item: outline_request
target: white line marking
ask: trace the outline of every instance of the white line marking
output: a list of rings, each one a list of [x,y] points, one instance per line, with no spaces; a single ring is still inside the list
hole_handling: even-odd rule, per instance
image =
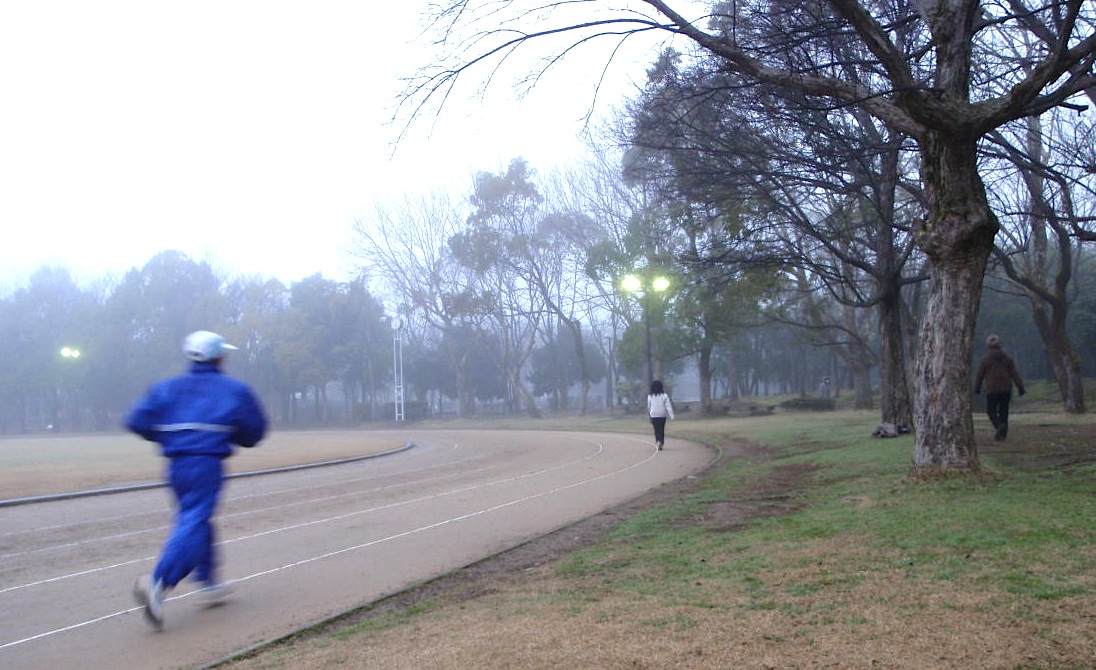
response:
[[[241,582],[259,578],[335,556],[359,550],[447,525],[457,523],[526,502],[583,486],[622,474],[647,463],[654,459],[658,452],[653,452],[646,458],[622,469],[539,493],[515,499],[476,511],[467,513],[389,536],[304,559],[242,577],[232,581]],[[142,608],[136,607],[100,616],[92,619],[6,643],[0,644],[0,650],[70,631],[136,611]],[[518,480],[552,471],[567,466],[559,466],[488,483],[483,486]],[[597,442],[598,449],[592,455],[574,462],[576,464],[602,453],[605,447]],[[420,500],[443,497],[454,492],[422,497]],[[192,592],[169,598],[169,601],[188,597]],[[269,534],[276,531],[261,533],[251,537]],[[58,577],[47,581],[55,581],[66,577]],[[97,568],[80,574],[96,572]],[[290,528],[311,524],[296,524]],[[467,487],[464,492],[478,487]],[[248,538],[238,538],[230,541],[237,541]],[[405,503],[396,503],[388,507]]]
[[[154,515],[161,516],[170,506],[165,504],[162,509],[150,512],[144,511],[94,519],[81,519],[75,522],[0,533],[0,539],[16,536],[42,533],[43,531],[60,530],[88,524],[99,524]],[[230,495],[223,499],[225,503],[252,498],[272,496],[318,488],[339,485],[346,482],[361,481],[394,476],[390,474],[376,474],[355,479],[326,482],[275,490],[261,493]],[[398,474],[407,474],[445,467],[449,467],[477,460],[483,460],[491,456],[483,455],[399,472]],[[317,479],[323,475],[313,471],[300,473],[297,479]],[[162,495],[164,491],[158,490],[165,503],[170,502],[170,497]],[[0,554],[0,558],[15,556],[19,554]],[[351,463],[345,465],[359,465],[362,463]],[[50,501],[64,503],[69,501]]]
[[[576,465],[600,455],[604,450],[603,445],[597,444],[593,453],[573,461],[525,474],[452,490],[442,493],[429,495],[356,511],[316,520],[275,528],[255,534],[219,541],[219,545],[229,544],[282,532],[389,509],[404,505],[420,502],[506,483],[544,474]],[[146,558],[67,574],[28,584],[18,585],[0,589],[0,594],[71,578],[81,577],[98,572],[106,571],[150,559]]]

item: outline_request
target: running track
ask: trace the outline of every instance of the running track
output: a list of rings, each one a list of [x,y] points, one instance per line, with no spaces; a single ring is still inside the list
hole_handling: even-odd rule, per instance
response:
[[[711,460],[711,453],[701,446],[670,440],[665,451],[657,452],[649,440],[633,435],[511,431],[427,431],[411,436],[416,447],[399,453],[348,464],[230,480],[217,518],[224,578],[234,582],[235,593],[223,607],[201,609],[187,581],[168,596],[165,631],[151,632],[129,593],[135,577],[149,572],[170,522],[171,502],[163,488],[0,508],[0,667],[6,670],[195,668],[435,577],[633,498],[661,484],[693,474]]]

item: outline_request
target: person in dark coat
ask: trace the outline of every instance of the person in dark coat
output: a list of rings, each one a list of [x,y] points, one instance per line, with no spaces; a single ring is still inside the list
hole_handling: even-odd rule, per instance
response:
[[[1003,348],[1003,339],[997,335],[990,335],[986,341],[987,350],[978,367],[974,384],[974,394],[980,394],[984,384],[986,393],[986,412],[995,430],[995,439],[999,441],[1006,439],[1008,431],[1008,419],[1012,388],[1014,383],[1020,396],[1025,395],[1025,387],[1014,360]]]

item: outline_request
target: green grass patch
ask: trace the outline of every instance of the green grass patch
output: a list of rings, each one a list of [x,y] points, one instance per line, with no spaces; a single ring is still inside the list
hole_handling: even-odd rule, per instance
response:
[[[392,610],[378,616],[370,617],[332,632],[329,637],[338,640],[350,640],[362,634],[377,633],[392,629],[406,624],[420,616],[436,609],[437,605],[435,601],[429,600],[424,600],[400,609]]]
[[[881,439],[871,436],[873,417],[863,412],[840,411],[833,413],[750,418],[720,425],[719,431],[697,429],[693,439],[748,438],[755,447],[753,457],[735,460],[705,480],[697,494],[649,512],[616,528],[606,544],[565,558],[558,567],[562,574],[599,578],[608,589],[675,602],[704,602],[695,594],[696,584],[741,596],[749,608],[773,608],[775,591],[793,598],[830,596],[855,589],[873,575],[890,575],[929,587],[933,582],[991,591],[1015,599],[1063,599],[1091,593],[1096,510],[1096,468],[1090,465],[1050,469],[1007,469],[995,465],[991,475],[923,481],[908,478],[914,438]],[[783,486],[789,487],[780,499],[791,511],[760,517],[727,533],[705,524],[703,509],[719,503],[764,506]],[[1078,421],[1042,416],[1040,428],[1026,439],[1046,442],[1056,430],[1067,434]],[[771,584],[765,575],[810,572],[804,579]],[[1009,448],[1040,448],[1018,438]]]

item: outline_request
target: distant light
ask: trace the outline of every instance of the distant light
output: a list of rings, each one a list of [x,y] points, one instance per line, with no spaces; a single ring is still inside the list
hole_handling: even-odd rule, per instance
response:
[[[645,290],[644,282],[639,276],[632,274],[624,276],[621,281],[621,285],[624,290],[628,292],[639,292]],[[650,285],[650,290],[659,292],[667,290],[670,286],[670,281],[668,278],[659,276],[651,280]]]
[[[621,284],[624,290],[631,292],[639,291],[642,286],[641,280],[635,275],[630,274],[623,277]]]
[[[64,358],[77,359],[81,356],[81,352],[79,349],[70,347],[63,347],[60,353]]]

